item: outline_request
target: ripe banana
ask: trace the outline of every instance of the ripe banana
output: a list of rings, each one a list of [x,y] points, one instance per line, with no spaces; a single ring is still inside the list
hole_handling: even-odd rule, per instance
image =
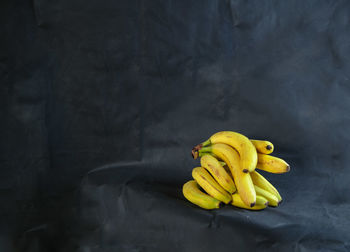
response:
[[[213,197],[227,204],[231,201],[231,195],[223,189],[205,169],[201,167],[195,167],[192,172],[192,176],[196,181],[204,190],[206,192]]]
[[[197,156],[201,157],[208,154],[216,158],[217,160],[218,158],[215,154],[208,152],[202,152],[197,154],[199,155]]]
[[[231,204],[234,206],[241,208],[252,210],[261,210],[266,208],[267,206],[266,204],[256,205],[252,207],[249,207],[245,205],[240,196],[238,193],[236,193],[232,195],[232,200]]]
[[[189,181],[183,185],[183,194],[187,200],[200,207],[206,209],[215,209],[220,207],[221,203],[220,201],[204,193],[200,190],[198,185],[196,181],[192,180],[190,181]]]
[[[202,167],[209,171],[209,172],[223,188],[227,191],[232,194],[236,191],[236,188],[234,183],[230,176],[223,167],[217,159],[212,156],[208,154],[207,154],[203,156],[202,155],[200,162]]]
[[[203,157],[204,155],[208,155],[208,154],[212,156],[217,159],[218,159],[219,162],[226,172],[230,177],[233,181],[233,179],[232,175],[227,165],[224,161],[220,160],[219,159],[216,155],[210,152],[201,152],[195,151],[199,157]],[[195,160],[196,159],[193,154],[192,152],[192,156],[193,156]]]
[[[268,154],[272,153],[274,149],[274,145],[271,142],[263,140],[255,140],[251,139],[250,141],[252,142],[256,149],[258,153],[267,154]]]
[[[278,206],[279,202],[277,197],[271,193],[255,185],[255,188],[256,194],[262,196],[268,200],[270,206]]]
[[[243,173],[240,164],[240,158],[238,152],[228,145],[219,143],[206,147],[204,147],[198,151],[201,152],[211,152],[213,153],[226,163],[230,170],[233,176],[236,187],[244,203],[248,206],[252,207],[255,205],[256,197],[255,189],[253,184],[249,173]]]
[[[279,173],[277,174],[289,172],[290,170],[290,166],[283,160],[279,158],[272,156],[264,154],[258,154],[258,162],[256,168],[269,172],[274,173]]]
[[[264,205],[268,206],[269,202],[267,199],[260,195],[256,195],[256,205]]]
[[[256,171],[255,171],[251,173],[250,173],[252,180],[254,184],[255,185],[269,192],[274,195],[278,198],[279,204],[282,202],[282,198],[276,188],[266,179],[260,174]]]
[[[226,144],[232,147],[238,151],[240,158],[240,166],[243,172],[248,173],[246,172],[251,172],[255,170],[257,162],[257,153],[256,149],[252,143],[248,138],[241,134],[236,132],[228,131],[221,131],[213,135],[206,141],[199,146],[197,146],[193,149],[199,149],[203,147],[207,146],[211,144],[222,143]]]
[[[218,159],[218,157],[212,153],[208,152],[200,152],[202,153],[198,153],[199,158],[200,157],[203,157],[205,155],[210,155],[217,159]],[[226,166],[226,163],[222,161],[218,160],[221,166],[224,166],[222,167]]]
[[[274,151],[274,146],[271,142],[264,140],[258,140],[250,139],[250,140],[256,149],[258,153],[266,154],[270,154],[271,153]],[[201,155],[198,156],[201,157]]]

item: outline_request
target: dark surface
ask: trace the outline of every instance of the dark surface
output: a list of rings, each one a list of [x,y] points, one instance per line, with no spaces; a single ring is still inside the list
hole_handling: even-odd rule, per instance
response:
[[[350,3],[346,1],[116,1],[43,1],[6,1],[0,1],[0,121],[0,186],[1,202],[0,251],[77,251],[81,252],[142,251],[350,251],[350,228],[349,182],[350,70]],[[181,192],[182,184],[191,178],[191,169],[199,163],[191,159],[190,150],[196,144],[205,140],[213,133],[222,130],[238,131],[252,138],[268,139],[275,144],[275,155],[284,158],[291,166],[291,172],[283,175],[265,174],[280,191],[284,201],[280,207],[257,212],[251,212],[227,206],[219,210],[207,211],[198,208],[185,200]]]

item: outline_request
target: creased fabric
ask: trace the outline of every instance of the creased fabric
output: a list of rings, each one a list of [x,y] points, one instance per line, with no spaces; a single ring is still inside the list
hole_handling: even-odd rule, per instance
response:
[[[237,0],[197,1],[50,1],[37,0],[28,2],[6,1],[0,2],[0,170],[1,216],[0,251],[77,251],[81,252],[122,251],[349,251],[350,181],[349,161],[350,125],[349,70],[350,42],[350,3],[343,1],[244,1]],[[251,212],[227,206],[215,211],[205,211],[186,201],[182,194],[182,185],[191,178],[191,170],[200,164],[189,155],[191,148],[219,130],[234,130],[255,139],[267,139],[275,144],[275,155],[287,160],[292,170],[284,175],[264,174],[279,190],[284,200],[281,206],[258,212]]]

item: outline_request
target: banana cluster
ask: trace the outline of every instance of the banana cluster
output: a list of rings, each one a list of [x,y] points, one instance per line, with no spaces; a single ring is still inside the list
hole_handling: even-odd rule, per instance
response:
[[[282,198],[276,188],[265,178],[254,169],[258,169],[277,174],[289,172],[291,167],[284,160],[270,155],[274,149],[272,142],[261,140],[251,140],[239,133],[230,131],[223,131],[213,134],[207,141],[195,146],[192,150],[192,155],[194,159],[200,158],[200,167],[193,168],[192,175],[193,179],[184,184],[183,189],[183,193],[186,199],[195,204],[205,209],[212,209],[219,208],[223,203],[251,210],[260,210],[270,206],[276,207],[282,202]]]

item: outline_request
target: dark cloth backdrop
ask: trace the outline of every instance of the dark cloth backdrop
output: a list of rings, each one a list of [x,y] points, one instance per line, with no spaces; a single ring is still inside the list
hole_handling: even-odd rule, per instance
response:
[[[350,135],[350,3],[346,1],[241,1],[237,0],[177,1],[171,0],[85,1],[5,0],[0,2],[0,121],[0,188],[1,202],[0,251],[51,251],[107,252],[121,251],[349,251],[350,185],[349,151]],[[189,156],[191,148],[219,130],[239,131],[251,138],[267,139],[275,143],[275,154],[291,164],[291,172],[282,175],[264,174],[280,191],[284,201],[281,207],[252,212],[227,206],[215,211],[205,211],[186,201],[182,194],[182,185],[191,178],[191,169],[200,164]]]

